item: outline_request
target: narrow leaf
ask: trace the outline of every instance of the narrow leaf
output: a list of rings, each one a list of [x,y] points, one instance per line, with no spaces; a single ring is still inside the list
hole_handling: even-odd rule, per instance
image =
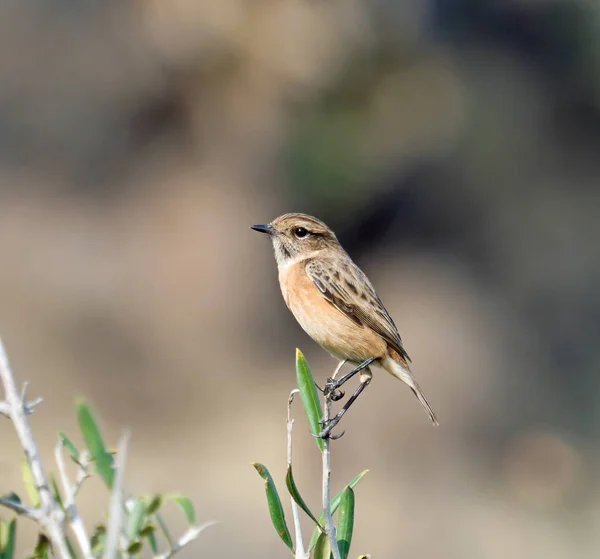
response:
[[[184,513],[189,524],[194,525],[196,521],[196,517],[194,507],[190,499],[180,494],[173,493],[165,496],[165,500],[170,500],[176,503],[181,509]]]
[[[297,382],[300,393],[301,399],[309,424],[312,434],[316,435],[321,432],[321,426],[319,422],[322,418],[322,411],[315,383],[311,372],[307,362],[300,350],[296,348],[296,370]],[[322,453],[324,449],[324,443],[321,438],[315,437],[316,444]]]
[[[86,445],[90,453],[90,457],[95,463],[96,470],[109,489],[112,489],[114,478],[114,464],[112,455],[107,452],[101,435],[99,429],[87,403],[83,401],[79,401],[76,406],[79,425]]]
[[[80,456],[79,452],[75,446],[72,442],[63,432],[58,432],[58,436],[62,444],[68,452],[74,461],[79,464],[80,462]]]
[[[148,526],[144,527],[140,533],[140,537],[147,539],[150,547],[154,554],[158,553],[158,546],[155,534],[155,527],[151,525],[146,525]]]
[[[316,541],[316,544],[314,548],[313,559],[330,559],[331,552],[331,548],[329,540],[327,534],[321,533]]]
[[[35,548],[34,547],[33,553],[30,557],[30,559],[48,559],[50,550],[50,544],[48,538],[43,534],[39,534],[38,541]]]
[[[36,486],[29,464],[25,456],[22,460],[22,466],[21,470],[23,482],[31,504],[35,508],[39,507],[40,502],[39,493]]]
[[[340,554],[342,559],[347,559],[351,544],[354,525],[354,512],[355,500],[354,491],[347,485],[342,492],[339,508],[339,513],[337,533],[338,543]]]
[[[14,518],[8,522],[0,522],[0,559],[13,559],[16,543],[16,518]]]
[[[142,547],[142,543],[138,541],[139,542],[135,542],[132,544],[127,548],[127,552],[129,555],[133,555],[137,554],[141,551]]]
[[[344,488],[334,496],[330,503],[331,513],[334,514],[339,506],[342,495],[345,488]],[[358,474],[350,481],[346,487],[349,487],[353,489],[369,470],[364,470]],[[308,550],[309,552],[313,549],[320,534],[320,530],[316,529],[313,532],[309,545]],[[319,518],[319,522],[322,526],[324,523],[324,516],[322,512]]]
[[[133,507],[129,515],[126,528],[126,535],[129,541],[133,541],[137,539],[143,524],[146,518],[148,508],[144,500],[138,500]]]
[[[103,545],[104,540],[106,533],[106,527],[101,524],[96,526],[94,531],[90,539],[90,544],[93,549],[97,549],[101,545]]]
[[[279,536],[289,549],[293,552],[293,545],[291,536],[285,520],[283,508],[276,488],[272,478],[267,468],[263,465],[255,462],[253,465],[257,472],[265,481],[265,489],[268,505],[269,513],[273,524]]]
[[[148,516],[152,515],[157,512],[162,505],[162,499],[161,495],[156,495],[151,498],[148,498],[148,508],[147,512]]]
[[[309,516],[317,526],[321,526],[316,518],[310,510],[301,496],[297,487],[295,483],[292,471],[291,463],[288,467],[286,478],[286,485],[290,494],[294,500],[303,511]]]

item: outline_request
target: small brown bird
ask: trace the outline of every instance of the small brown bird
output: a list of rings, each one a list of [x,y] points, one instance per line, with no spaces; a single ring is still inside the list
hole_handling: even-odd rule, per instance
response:
[[[397,328],[369,280],[340,245],[333,231],[319,219],[300,213],[288,213],[277,218],[267,225],[253,225],[252,229],[267,234],[271,237],[278,266],[280,287],[286,304],[306,333],[340,362],[336,374],[347,361],[359,366],[338,380],[329,379],[326,389],[335,401],[343,396],[337,389],[353,375],[361,371],[361,383],[346,405],[325,428],[319,436],[328,436],[333,427],[371,380],[370,364],[374,362],[409,386],[427,412],[434,425],[438,424],[435,414],[409,369],[410,359],[404,348]]]

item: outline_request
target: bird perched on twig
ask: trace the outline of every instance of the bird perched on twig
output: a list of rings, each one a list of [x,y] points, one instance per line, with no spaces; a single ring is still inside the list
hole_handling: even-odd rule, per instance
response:
[[[355,374],[361,373],[359,387],[339,413],[330,420],[318,436],[329,437],[332,429],[372,379],[369,365],[376,363],[409,386],[427,412],[433,424],[438,425],[436,417],[424,394],[414,378],[409,366],[410,359],[404,348],[397,328],[369,280],[340,245],[333,231],[318,219],[302,213],[287,213],[264,225],[253,225],[252,229],[269,235],[272,241],[279,272],[279,282],[285,302],[305,332],[340,362],[336,371],[336,375],[346,361],[359,366],[337,380],[329,379],[324,390],[336,401],[344,395],[338,389]]]

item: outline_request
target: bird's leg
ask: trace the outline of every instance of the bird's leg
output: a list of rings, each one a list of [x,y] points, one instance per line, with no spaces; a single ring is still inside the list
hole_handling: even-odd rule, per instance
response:
[[[331,431],[339,422],[351,406],[370,383],[372,379],[372,374],[367,366],[366,370],[363,374],[363,377],[358,387],[338,413],[328,421],[321,432],[316,436],[320,438],[325,438],[338,439],[345,433],[343,432],[339,435],[331,435]]]
[[[371,357],[361,363],[356,367],[335,381],[335,376],[339,371],[344,362],[339,365],[334,374],[333,378],[329,378],[326,383],[323,392],[326,396],[330,396],[333,401],[337,401],[343,397],[343,392],[339,391],[338,389],[349,380],[358,373],[369,367],[369,365],[375,361],[378,357]]]

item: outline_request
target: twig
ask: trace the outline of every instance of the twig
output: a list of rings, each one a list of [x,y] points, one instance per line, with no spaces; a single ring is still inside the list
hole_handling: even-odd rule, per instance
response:
[[[89,462],[89,457],[87,451],[86,451],[81,454],[80,459],[78,463],[79,467],[75,482],[73,486],[73,500],[77,496],[85,480],[91,477],[87,469]]]
[[[171,545],[171,548],[165,553],[155,556],[154,559],[169,559],[187,545],[198,538],[205,529],[217,523],[214,521],[210,521],[198,526],[193,526],[188,529],[178,541]]]
[[[52,495],[27,416],[41,400],[39,399],[30,403],[25,403],[16,386],[3,343],[0,338],[0,379],[4,385],[6,402],[2,402],[3,414],[8,414],[13,423],[30,468],[40,499],[39,517],[35,518],[41,526],[46,531],[54,552],[60,559],[70,559],[70,554],[66,543],[64,529],[64,513]]]
[[[162,531],[171,549],[175,544],[175,543],[171,535],[167,525],[162,515],[158,511],[155,516]]]
[[[323,472],[322,487],[323,512],[324,516],[324,528],[329,540],[333,559],[341,559],[339,548],[337,541],[336,530],[331,513],[330,502],[330,479],[331,475],[330,452],[330,438],[326,436],[323,440],[324,444],[324,448],[322,454],[322,468]],[[324,425],[326,425],[330,418],[331,408],[331,399],[330,394],[326,392],[324,396],[324,418],[323,416]]]
[[[125,431],[121,436],[118,447],[117,458],[115,469],[116,470],[110,502],[109,515],[109,522],[107,530],[104,559],[114,559],[117,555],[117,548],[123,520],[123,481],[126,455],[129,439],[129,432]]]
[[[304,547],[300,522],[299,509],[297,504],[294,499],[290,497],[294,526],[296,547],[295,554],[295,559],[307,559],[307,555]],[[295,393],[299,393],[299,389],[295,389],[290,392],[288,400],[287,413],[287,465],[289,470],[292,464],[292,434],[294,421],[291,415],[291,406],[293,402]]]
[[[75,483],[72,486],[67,474],[63,454],[63,444],[60,439],[55,449],[55,457],[65,494],[64,505],[67,515],[67,521],[70,525],[76,540],[83,555],[84,559],[93,559],[93,556],[90,544],[90,540],[83,521],[75,504],[75,497],[81,485],[88,475],[86,470],[87,462],[87,456],[82,454]]]
[[[27,506],[15,501],[5,497],[0,497],[0,504],[12,510],[18,514],[39,522],[41,515],[39,509],[35,509]]]

